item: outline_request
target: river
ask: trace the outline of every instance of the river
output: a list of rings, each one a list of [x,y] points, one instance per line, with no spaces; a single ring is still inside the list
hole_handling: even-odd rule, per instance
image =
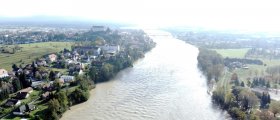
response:
[[[197,48],[182,41],[174,38],[167,33],[158,31],[156,33],[168,35],[169,36],[152,36],[157,45],[154,49],[147,53],[145,57],[134,64],[134,67],[126,69],[118,73],[117,76],[110,81],[105,83],[98,84],[95,89],[90,92],[91,96],[87,102],[74,106],[63,115],[62,120],[222,120],[226,119],[225,114],[211,103],[211,97],[207,93],[207,87],[205,79],[197,68],[197,60],[198,50]],[[153,35],[155,32],[150,31]]]

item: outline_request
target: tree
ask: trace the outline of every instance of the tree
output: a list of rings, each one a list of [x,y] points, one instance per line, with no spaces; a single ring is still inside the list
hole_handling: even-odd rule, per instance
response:
[[[245,87],[245,85],[243,81],[242,81],[240,85],[240,86]]]
[[[229,110],[229,114],[233,117],[233,119],[241,120],[245,120],[246,116],[245,112],[244,112],[238,108],[236,107],[234,107]]]
[[[56,90],[57,91],[59,92],[60,91],[63,84],[63,83],[60,82],[59,79],[55,79],[55,81],[53,83]]]
[[[271,111],[272,112],[274,113],[274,117],[276,117],[276,114],[280,112],[280,102],[278,101],[272,101],[269,108]]]
[[[62,113],[66,111],[66,109],[68,106],[68,99],[66,93],[67,92],[62,91],[58,91],[60,92],[56,93],[55,97],[56,97],[60,105],[60,112],[62,112]]]
[[[55,74],[52,70],[49,74],[49,80],[54,81],[55,79]]]
[[[269,93],[264,93],[263,91],[261,98],[260,105],[261,103],[260,107],[263,108],[268,108],[268,106],[270,102],[270,97]]]
[[[12,65],[13,71],[17,71],[19,69],[17,65],[15,64]]]
[[[249,110],[247,109],[253,108],[257,105],[258,101],[258,99],[256,95],[248,89],[242,89],[238,96],[239,98],[240,101],[241,99],[242,108],[245,110]]]
[[[69,96],[70,102],[73,104],[77,104],[88,100],[89,96],[89,92],[87,91],[83,91],[82,89],[78,88],[76,88],[75,91],[72,92]]]
[[[19,75],[19,80],[21,83],[23,88],[26,88],[31,86],[32,82],[31,80],[26,79],[26,76],[24,72]]]
[[[107,63],[101,67],[101,77],[102,81],[104,81],[109,80],[112,76],[113,78],[114,72],[114,70],[113,65],[112,65],[108,63]]]
[[[91,80],[95,81],[96,80],[97,72],[96,67],[92,66],[89,71],[88,74]]]
[[[267,81],[266,86],[266,88],[270,88],[270,83],[271,82]]]
[[[60,107],[60,105],[57,99],[51,99],[48,103],[48,109],[46,113],[46,116],[48,116],[47,119],[52,120],[59,120],[58,114]]]
[[[16,91],[18,91],[22,89],[22,85],[20,81],[19,82],[19,78],[18,80],[17,78],[13,80],[12,83],[15,90]]]

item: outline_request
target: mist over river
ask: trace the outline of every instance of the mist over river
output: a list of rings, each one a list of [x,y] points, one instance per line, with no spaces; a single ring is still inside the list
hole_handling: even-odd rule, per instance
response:
[[[132,68],[128,68],[117,74],[117,76],[108,82],[98,84],[90,93],[91,94],[90,98],[87,102],[74,106],[63,115],[62,120],[222,120],[226,119],[226,114],[211,103],[211,96],[207,94],[207,88],[206,81],[197,67],[197,60],[198,50],[197,48],[182,41],[174,38],[168,33],[161,31],[147,31],[157,44],[156,47],[146,54],[144,58],[137,61]]]

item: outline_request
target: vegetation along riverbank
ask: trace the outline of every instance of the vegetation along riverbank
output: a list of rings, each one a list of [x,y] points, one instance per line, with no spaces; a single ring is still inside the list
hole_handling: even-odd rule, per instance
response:
[[[6,56],[17,57],[17,59],[22,61],[8,61],[2,64],[4,68],[1,68],[1,84],[0,99],[1,105],[0,114],[2,119],[19,119],[23,118],[32,119],[42,119],[57,120],[72,106],[87,101],[89,97],[89,91],[94,88],[96,83],[105,82],[109,80],[117,74],[120,70],[133,66],[133,62],[143,57],[145,53],[152,49],[156,45],[149,36],[141,30],[127,30],[119,29],[113,30],[104,26],[93,26],[90,30],[77,34],[71,39],[71,37],[67,36],[68,41],[64,42],[58,41],[50,42],[30,43],[22,45],[7,45],[1,47],[1,56]],[[37,51],[37,48],[42,48],[43,52]],[[61,35],[61,39],[65,39],[66,35]],[[10,69],[6,69],[8,65],[10,65]],[[37,52],[34,56],[32,52]],[[81,39],[85,37],[85,41]],[[9,50],[12,52],[4,52]]]

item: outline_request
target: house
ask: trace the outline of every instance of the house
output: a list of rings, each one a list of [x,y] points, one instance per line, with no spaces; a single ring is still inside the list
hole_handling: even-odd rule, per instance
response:
[[[14,115],[22,116],[23,115],[28,115],[29,112],[35,110],[35,105],[31,104],[25,104],[27,105],[22,105],[13,112]]]
[[[78,52],[79,54],[84,55],[86,53],[90,54],[88,55],[99,56],[101,52],[101,48],[100,47],[92,46],[75,46],[74,49],[74,51]]]
[[[33,92],[33,91],[32,87],[27,87],[27,88],[19,90],[19,92],[24,92],[29,93],[29,94]]]
[[[31,84],[32,88],[36,89],[37,88],[41,88],[42,85],[43,87],[44,82],[42,81],[32,81],[32,86]]]
[[[74,76],[68,76],[64,75],[60,77],[60,80],[63,80],[65,84],[66,83],[69,82],[67,83],[72,82],[75,80]]]
[[[120,50],[120,46],[118,45],[106,45],[102,46],[98,46],[100,47],[103,52],[104,50],[104,53],[111,54],[115,54],[119,52]]]
[[[42,90],[45,91],[51,91],[55,90],[54,86],[50,83],[43,85]]]
[[[44,100],[48,99],[50,94],[50,92],[46,91],[48,92],[46,92],[41,95],[41,99]]]
[[[57,55],[53,54],[49,54],[51,55],[48,55],[47,59],[51,62],[53,62],[57,60]]]
[[[105,32],[107,29],[107,27],[103,26],[92,26],[91,29],[92,32]]]
[[[7,70],[3,69],[0,69],[0,78],[4,78],[9,76]]]
[[[5,104],[3,105],[7,107],[17,106],[21,104],[21,101],[16,99],[11,99],[7,100]]]
[[[21,99],[19,100],[24,99],[25,99],[29,97],[29,93],[25,92],[18,92],[15,97],[15,99]]]
[[[46,66],[47,64],[45,60],[44,59],[40,59],[36,61],[37,65],[40,66]]]
[[[17,99],[25,99],[29,97],[30,93],[32,93],[33,89],[30,87],[23,89],[18,91],[15,97]]]

